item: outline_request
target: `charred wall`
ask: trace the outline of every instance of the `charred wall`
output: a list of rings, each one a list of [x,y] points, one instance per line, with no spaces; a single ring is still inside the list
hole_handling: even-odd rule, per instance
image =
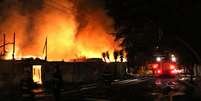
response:
[[[42,70],[42,81],[45,85],[49,83],[53,76],[54,68],[57,66],[59,66],[60,71],[64,81],[64,83],[73,83],[90,82],[94,82],[98,80],[101,76],[103,73],[108,72],[114,75],[115,77],[113,78],[122,78],[124,77],[126,72],[125,67],[126,69],[126,64],[124,63],[114,63],[94,62],[54,62],[38,61],[34,61],[30,60],[30,61],[17,60],[15,61],[0,61],[0,68],[1,66],[0,75],[0,88],[5,86],[12,85],[16,86],[19,85],[20,81],[24,75],[26,73],[23,73],[29,69],[32,76],[32,70],[31,70],[33,65],[41,65],[42,67],[41,72]]]

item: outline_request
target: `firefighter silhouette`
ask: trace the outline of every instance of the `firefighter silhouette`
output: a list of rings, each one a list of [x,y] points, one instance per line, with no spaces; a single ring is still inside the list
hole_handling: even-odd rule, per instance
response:
[[[24,71],[24,73],[23,77],[20,82],[20,89],[23,100],[24,101],[33,101],[34,100],[34,96],[35,96],[33,92],[32,93],[33,88],[33,84],[34,84],[32,77],[32,73],[30,68],[26,68]]]
[[[59,66],[60,65],[56,65],[54,69],[53,78],[53,82],[52,80],[53,86],[53,92],[55,100],[56,101],[60,101],[60,95],[61,89],[63,86],[63,81]]]

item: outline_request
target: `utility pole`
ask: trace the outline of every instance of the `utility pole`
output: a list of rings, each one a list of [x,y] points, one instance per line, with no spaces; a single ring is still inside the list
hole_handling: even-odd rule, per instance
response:
[[[43,50],[43,54],[45,51],[45,59],[47,62],[47,51],[48,53],[47,48],[48,48],[47,45],[47,38],[46,36],[45,44]]]
[[[47,60],[47,47],[48,49],[47,44],[47,36],[46,39],[46,50],[45,54],[46,52],[45,57],[46,62]]]
[[[12,58],[14,61],[15,57],[15,43],[16,45],[15,35],[16,35],[14,31],[13,42],[13,49]]]
[[[3,54],[5,57],[6,53],[6,36],[4,32],[3,37]]]

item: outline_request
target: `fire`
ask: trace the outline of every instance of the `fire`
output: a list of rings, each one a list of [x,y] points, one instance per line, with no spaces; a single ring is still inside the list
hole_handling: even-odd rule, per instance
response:
[[[20,54],[17,47],[16,49],[16,53],[13,53],[16,55],[14,55],[16,60],[20,60],[24,58],[30,58],[37,59],[35,58],[44,59],[44,56],[40,56],[28,55],[24,56],[26,55],[22,56],[21,52]],[[13,58],[12,56],[13,54],[12,48],[9,48],[12,50],[7,50],[6,53],[5,57],[4,58],[4,59],[9,60]],[[18,55],[15,54],[18,53]]]
[[[103,5],[91,3],[92,2],[96,2],[98,1],[84,0],[40,0],[44,2],[40,2],[36,7],[30,3],[31,7],[26,9],[28,11],[23,11],[21,2],[27,1],[18,0],[18,5],[11,8],[5,10],[9,11],[7,15],[8,15],[2,23],[0,23],[0,32],[5,32],[8,39],[7,41],[12,40],[12,33],[16,31],[16,45],[15,58],[17,59],[24,58],[28,56],[35,57],[44,58],[43,48],[45,45],[45,40],[47,36],[47,58],[49,61],[56,60],[66,60],[78,58],[82,57],[93,58],[102,58],[102,52],[108,51],[111,54],[112,54],[114,50],[119,50],[123,49],[118,45],[122,42],[118,41],[114,41],[115,39],[114,35],[108,33],[114,32],[113,25],[114,24],[112,18],[108,16],[102,6]],[[12,59],[12,47],[6,45],[7,52],[6,59]],[[109,61],[114,61],[111,56],[111,60]]]
[[[33,81],[38,84],[42,84],[42,78],[41,74],[42,76],[41,71],[41,67],[43,66],[39,65],[33,65],[32,69],[33,68],[32,74],[33,76]]]

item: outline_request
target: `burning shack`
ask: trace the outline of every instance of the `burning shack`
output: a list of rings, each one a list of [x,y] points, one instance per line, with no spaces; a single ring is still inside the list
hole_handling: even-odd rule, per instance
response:
[[[108,51],[102,53],[102,56],[100,55],[101,58],[88,58],[84,57],[80,58],[72,59],[65,61],[56,61],[58,60],[51,61],[52,57],[48,62],[47,60],[48,52],[47,54],[48,49],[47,38],[46,39],[44,47],[43,52],[45,52],[45,58],[43,58],[35,56],[21,56],[17,54],[16,54],[15,33],[14,36],[14,41],[11,43],[5,41],[5,33],[4,35],[4,39],[3,43],[4,43],[0,48],[4,47],[3,48],[3,51],[0,57],[0,65],[1,69],[0,74],[0,86],[3,87],[8,84],[14,85],[18,85],[25,74],[26,74],[27,71],[30,77],[31,77],[36,84],[44,85],[48,85],[52,78],[55,68],[59,68],[61,72],[61,76],[63,77],[64,83],[73,82],[94,82],[98,80],[104,72],[108,72],[114,76],[114,78],[122,78],[125,74],[126,71],[125,58],[123,58],[123,54],[121,50],[118,57],[118,51],[115,51],[116,54],[114,59],[113,59],[109,56],[111,56]],[[12,44],[12,52],[6,51],[7,47],[6,46],[10,44]],[[55,55],[56,57],[56,52]]]
[[[31,59],[19,60],[1,60],[0,63],[1,70],[0,73],[0,79],[1,87],[7,86],[7,84],[14,85],[12,86],[17,86],[24,75],[25,72],[29,71],[31,77],[36,84],[45,85],[45,86],[49,84],[53,75],[54,70],[58,65],[64,82],[65,83],[74,83],[89,82],[93,82],[97,81],[102,74],[106,71],[116,76],[115,78],[121,78],[125,75],[126,71],[125,70],[126,66],[125,63],[106,63],[102,61],[94,61],[72,62],[56,61],[48,62],[44,60],[29,58]]]
[[[55,66],[59,66],[64,82],[89,82],[96,81],[103,71],[109,71],[116,74],[120,77],[125,73],[125,63],[121,62],[116,62],[119,60],[112,58],[112,53],[117,50],[122,50],[121,41],[116,39],[114,35],[109,33],[115,32],[114,27],[114,22],[112,18],[108,16],[101,2],[84,0],[45,0],[32,0],[30,3],[25,0],[14,0],[16,4],[11,6],[8,2],[2,0],[2,6],[0,10],[5,10],[2,14],[0,26],[0,36],[0,42],[4,42],[0,46],[1,57],[0,66],[1,67],[0,74],[0,85],[6,85],[6,82],[12,82],[12,84],[18,84],[24,73],[24,71],[29,71],[34,81],[39,84],[47,84],[52,75],[53,69]],[[72,59],[81,59],[78,61],[68,61]],[[105,52],[105,57],[102,56],[102,52]],[[16,32],[16,35],[13,36],[12,32]],[[94,58],[100,58],[98,61]],[[85,57],[84,61],[81,57]],[[102,60],[103,57],[104,63]]]
[[[15,33],[14,36],[14,42],[10,44],[14,45],[13,46],[12,53],[11,55],[7,50],[6,52],[6,45],[8,45],[9,44],[5,42],[5,36],[4,39],[4,44],[0,47],[3,47],[3,51],[0,57],[0,65],[1,69],[0,74],[0,88],[5,86],[10,85],[16,86],[20,84],[21,79],[26,75],[33,79],[33,82],[36,84],[47,86],[53,77],[54,72],[55,68],[59,68],[64,83],[71,83],[90,82],[94,82],[98,80],[102,75],[105,72],[112,74],[114,79],[118,78],[122,78],[125,75],[126,71],[126,66],[125,61],[122,57],[122,52],[117,59],[118,55],[118,53],[113,60],[111,58],[108,51],[102,53],[102,58],[89,58],[83,57],[81,58],[71,59],[67,61],[56,61],[58,60],[51,61],[47,61],[47,55],[48,57],[47,49],[48,51],[47,42],[47,37],[46,39],[44,49],[43,49],[45,53],[45,58],[43,58],[35,56],[19,56],[15,54],[16,50],[15,37]]]

